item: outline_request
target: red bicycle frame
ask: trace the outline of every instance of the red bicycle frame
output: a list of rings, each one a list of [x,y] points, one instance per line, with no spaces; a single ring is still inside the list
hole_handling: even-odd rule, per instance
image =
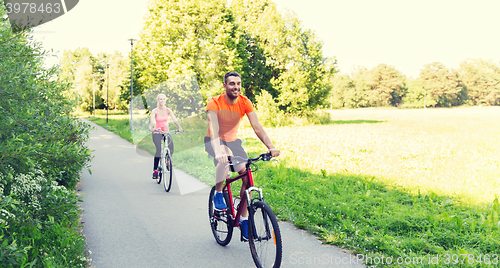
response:
[[[234,216],[233,226],[238,228],[239,224],[239,219],[241,215],[241,209],[239,209],[235,216],[235,212],[233,198],[230,184],[238,180],[243,178],[244,176],[248,176],[248,184],[246,188],[247,191],[249,188],[254,186],[253,178],[252,173],[250,167],[250,165],[246,164],[246,173],[237,176],[233,178],[230,178],[226,179],[226,182],[223,188],[223,192],[227,192],[228,196],[229,196],[229,200],[231,211],[231,216]],[[247,203],[247,196],[249,193],[242,196],[239,205]]]

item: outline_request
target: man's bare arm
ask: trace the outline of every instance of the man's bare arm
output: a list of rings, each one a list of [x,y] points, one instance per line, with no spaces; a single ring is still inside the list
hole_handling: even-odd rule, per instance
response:
[[[228,162],[227,155],[226,151],[223,148],[220,144],[219,129],[219,127],[217,115],[214,111],[208,111],[207,114],[208,121],[212,147],[214,149],[215,159],[219,162],[224,163]]]
[[[267,151],[270,152],[273,157],[277,157],[280,153],[279,149],[275,148],[272,142],[262,126],[258,120],[257,114],[254,112],[252,112],[247,114],[247,116],[253,129],[255,133],[258,137],[266,146],[269,150]]]

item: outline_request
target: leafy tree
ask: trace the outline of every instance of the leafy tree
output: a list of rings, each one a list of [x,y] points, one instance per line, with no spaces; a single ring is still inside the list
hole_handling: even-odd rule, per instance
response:
[[[198,82],[195,76],[187,76],[183,77],[179,76],[180,77],[163,82],[148,89],[143,94],[142,100],[147,104],[148,111],[157,107],[157,98],[158,94],[162,93],[166,95],[167,102],[167,107],[168,107],[175,111],[176,117],[184,118],[190,116],[202,113],[204,106]],[[140,98],[134,98],[134,110],[137,104],[141,105]]]
[[[369,87],[366,81],[367,79],[368,71],[366,68],[360,67],[352,73],[352,80],[354,84],[354,88],[350,88],[350,90],[345,92],[345,98],[347,106],[351,108],[356,108],[369,107],[370,105],[368,99],[368,95]]]
[[[271,79],[279,74],[279,70],[266,65],[266,57],[264,51],[259,45],[256,39],[247,34],[242,33],[241,37],[246,44],[244,52],[242,52],[242,58],[247,59],[243,63],[241,74],[242,78],[242,83],[244,86],[244,93],[252,102],[256,101],[256,97],[259,93],[264,91],[273,93],[270,96],[279,96],[278,91],[274,89]]]
[[[59,74],[60,79],[66,80],[71,83],[74,83],[77,70],[78,67],[82,61],[88,58],[90,59],[90,64],[94,64],[92,63],[95,62],[89,49],[85,47],[83,48],[78,48],[73,51],[69,50],[66,50],[63,52],[63,56],[60,62],[60,76]]]
[[[334,108],[340,108],[347,107],[351,108],[356,107],[356,105],[352,106],[352,102],[347,98],[349,92],[355,91],[355,86],[354,82],[349,75],[345,74],[346,75],[337,74],[332,77],[332,88],[330,93],[331,95],[331,106]]]
[[[233,17],[226,7],[226,0],[195,0],[179,1],[157,0],[150,3],[150,11],[145,18],[144,27],[134,53],[137,57],[137,66],[141,73],[138,77],[139,82],[146,89],[170,80],[174,80],[178,77],[195,76],[204,98],[210,95],[216,95],[222,91],[222,76],[229,71],[242,71],[242,60],[239,53],[240,38],[236,35],[236,28],[233,22]]]
[[[73,85],[73,89],[69,94],[74,103],[78,103],[80,108],[85,111],[91,111],[93,107],[94,95],[95,93],[95,108],[106,108],[108,94],[110,99],[109,103],[110,109],[117,108],[120,104],[120,95],[121,87],[127,77],[127,73],[128,63],[118,51],[112,54],[100,53],[95,57],[93,56],[88,48],[79,48],[73,51],[69,50],[65,51],[61,63],[61,69],[60,78],[65,79]],[[107,81],[108,77],[110,81]]]
[[[442,63],[434,62],[424,66],[420,73],[419,80],[424,88],[427,92],[432,100],[436,102],[436,106],[446,107],[459,105],[463,103],[465,97],[464,92],[459,80],[457,72],[447,69]]]
[[[385,64],[381,64],[369,71],[366,75],[366,83],[369,88],[367,99],[371,104],[373,106],[396,106],[401,103],[401,100],[405,93],[405,77],[392,66],[389,66]]]
[[[43,64],[43,53],[39,44],[29,42],[29,37],[25,33],[13,34],[9,28],[4,25],[0,28],[0,94],[0,140],[2,144],[2,153],[0,157],[0,175],[26,173],[39,170],[49,177],[56,178],[63,185],[74,185],[79,175],[80,170],[85,166],[90,157],[90,153],[85,146],[89,126],[70,116],[70,103],[64,98],[63,93],[69,89],[69,84],[62,82],[56,78],[57,72],[56,68],[44,69]],[[7,194],[10,182],[6,179],[1,182]]]
[[[75,93],[78,95],[77,100],[79,108],[85,111],[92,111],[93,105],[93,96],[95,88],[93,83],[94,83],[92,75],[92,66],[90,63],[90,57],[86,57],[81,60],[78,66],[75,73],[75,79],[74,83],[76,87],[75,88]]]
[[[274,100],[271,94],[264,90],[262,90],[260,94],[256,96],[256,109],[259,115],[259,120],[263,126],[268,127],[284,126],[290,123],[289,119],[281,109],[280,111],[277,104]]]
[[[120,93],[119,97],[118,108],[122,110],[129,110],[130,106],[131,92],[130,93],[131,85],[131,81],[130,79],[131,75],[129,66],[131,61],[128,59],[127,68],[125,72],[126,74],[122,81],[122,82],[119,86]],[[144,67],[140,66],[141,65],[134,64],[133,79],[133,92],[134,96],[142,96],[144,91],[148,91],[142,83],[146,80],[142,79],[144,73]],[[144,102],[144,107],[147,108],[148,106],[146,102]],[[134,63],[136,62],[134,58]]]
[[[346,74],[343,75],[339,74],[334,75],[331,80],[332,88],[330,93],[332,98],[332,106],[336,108],[357,108],[366,107],[370,104],[367,100],[367,92],[370,90],[366,82],[367,70],[366,68],[359,68],[350,75]]]
[[[138,77],[138,83],[143,85],[143,89],[150,88],[161,83],[181,77],[196,76],[204,99],[220,93],[222,89],[222,77],[228,71],[239,71],[242,75],[244,92],[252,101],[263,89],[278,99],[280,108],[291,112],[314,109],[322,104],[330,89],[329,76],[335,72],[335,60],[323,58],[321,43],[311,31],[303,30],[299,20],[294,14],[279,15],[273,2],[266,0],[251,1],[243,0],[234,0],[228,7],[223,0],[203,1],[199,0],[177,1],[156,0],[151,3],[150,12],[145,19],[145,24],[140,41],[136,47],[137,66],[141,73]]]
[[[45,55],[39,44],[29,41],[32,37],[26,32],[13,33],[6,19],[4,2],[0,0],[0,140],[2,151],[0,155],[0,219],[0,267],[85,267],[88,263],[84,260],[84,239],[78,232],[79,209],[77,205],[78,198],[73,191],[82,169],[90,161],[90,152],[85,144],[90,126],[80,120],[70,116],[70,104],[63,95],[71,88],[68,83],[57,78],[58,71],[54,68],[45,69],[43,62]],[[47,248],[65,248],[39,254]]]
[[[490,61],[486,61],[481,59],[477,59],[473,60],[467,60],[462,62],[458,71],[459,72],[461,81],[463,86],[466,90],[469,101],[474,105],[484,104],[485,105],[500,105],[500,69],[497,65]]]
[[[93,107],[94,97],[94,90],[95,92],[95,108],[104,108],[102,96],[104,69],[103,63],[106,59],[106,54],[100,53],[97,58],[93,56],[89,49],[85,47],[81,48],[78,48],[73,51],[69,50],[64,51],[60,64],[60,71],[59,78],[65,80],[71,84],[72,90],[66,92],[66,97],[72,100],[74,106],[80,105],[77,108],[84,111],[91,111]]]
[[[275,93],[281,107],[289,112],[296,112],[314,109],[321,105],[331,89],[329,81],[331,75],[336,72],[334,67],[336,63],[334,59],[324,58],[322,54],[322,45],[312,31],[302,29],[302,25],[295,14],[289,13],[282,15],[278,13],[274,3],[268,0],[236,0],[230,4],[235,13],[238,26],[247,37],[247,54],[251,55],[249,64],[245,66],[247,76],[256,79],[270,80],[273,90],[270,89],[268,84],[260,84],[271,93]]]
[[[261,21],[262,19],[266,19],[269,14],[269,8],[273,7],[270,1],[235,1],[232,5],[231,10],[235,13],[239,34],[244,42],[244,50],[241,55],[245,59],[241,73],[242,77],[242,83],[245,88],[245,95],[253,101],[256,101],[256,97],[261,91],[265,91],[271,94],[275,98],[279,97],[279,92],[270,81],[278,76],[282,71],[279,67],[269,63],[270,55],[266,52],[262,43],[264,34]],[[271,21],[269,17],[267,21]]]
[[[409,108],[420,108],[425,107],[434,106],[438,103],[435,100],[431,99],[430,94],[427,94],[419,79],[410,79],[407,83],[407,88],[408,86],[407,92],[402,101],[404,103],[404,107]]]
[[[127,72],[129,64],[125,58],[118,51],[113,54],[106,54],[106,61],[102,63],[106,66],[109,62],[109,67],[104,70],[103,78],[102,95],[104,102],[106,102],[106,99],[109,95],[109,101],[110,109],[116,109],[120,106],[120,102],[121,86],[131,76],[127,76]],[[108,76],[109,78],[109,84],[108,81]]]

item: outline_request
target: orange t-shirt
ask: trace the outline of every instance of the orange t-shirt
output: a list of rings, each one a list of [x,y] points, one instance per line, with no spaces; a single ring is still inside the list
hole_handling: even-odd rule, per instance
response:
[[[240,122],[244,115],[250,113],[254,111],[251,101],[247,98],[245,96],[239,95],[237,103],[234,105],[229,105],[225,100],[225,93],[221,94],[221,95],[214,97],[208,102],[207,107],[207,111],[214,111],[217,115],[219,126],[219,137],[224,141],[229,142],[234,141],[238,138],[236,136],[239,126]],[[208,128],[207,132],[207,136],[210,137],[210,131]]]

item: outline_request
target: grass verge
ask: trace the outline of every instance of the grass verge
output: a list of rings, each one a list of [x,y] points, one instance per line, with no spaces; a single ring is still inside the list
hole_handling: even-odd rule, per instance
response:
[[[284,155],[278,163],[260,163],[260,169],[255,176],[257,184],[265,189],[266,199],[280,219],[292,222],[297,226],[317,235],[325,243],[332,244],[351,251],[359,256],[363,256],[367,265],[377,267],[498,267],[500,255],[500,240],[499,223],[500,205],[497,198],[488,205],[458,202],[456,197],[443,194],[437,194],[427,190],[421,194],[419,190],[410,191],[404,186],[386,183],[387,179],[377,174],[361,173],[344,171],[336,172],[307,165],[301,165],[300,159],[291,155]],[[207,158],[202,145],[175,153],[176,166],[197,177],[205,175],[208,181],[214,177],[206,171],[213,169],[211,160]],[[256,138],[246,138],[246,147],[250,156],[254,156],[266,150]],[[338,120],[335,124],[342,125],[345,121],[349,124],[378,123],[386,120]]]
[[[265,163],[260,165],[261,171],[255,176],[260,186],[264,188],[266,199],[280,219],[292,222],[297,226],[317,235],[326,243],[338,246],[364,257],[367,265],[378,267],[478,267],[498,267],[500,253],[500,236],[498,222],[500,207],[497,199],[487,207],[455,205],[451,197],[428,194],[413,195],[402,189],[387,186],[374,176],[340,173],[329,174],[324,170],[318,174],[312,169],[296,167],[290,159],[282,159],[279,164]],[[256,154],[262,151],[259,140],[247,138],[247,144],[255,149],[248,152]]]

